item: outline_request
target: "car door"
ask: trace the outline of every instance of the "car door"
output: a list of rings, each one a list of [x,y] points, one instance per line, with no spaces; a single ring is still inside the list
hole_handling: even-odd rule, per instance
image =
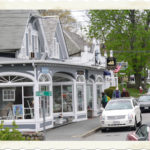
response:
[[[133,103],[134,108],[137,121],[137,123],[140,122],[140,114],[141,114],[139,105],[138,104],[134,98]]]

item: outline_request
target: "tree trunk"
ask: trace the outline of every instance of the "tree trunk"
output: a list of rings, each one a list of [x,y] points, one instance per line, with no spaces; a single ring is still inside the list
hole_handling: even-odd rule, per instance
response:
[[[138,90],[141,85],[141,74],[140,73],[136,73],[134,74],[135,78],[136,87]]]

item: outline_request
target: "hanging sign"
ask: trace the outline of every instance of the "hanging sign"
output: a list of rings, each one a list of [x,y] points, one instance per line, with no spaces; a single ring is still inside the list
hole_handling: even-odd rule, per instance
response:
[[[36,94],[36,96],[52,96],[52,92],[50,91],[37,91]]]
[[[107,60],[107,69],[115,69],[116,65],[116,58],[112,57],[108,57]]]

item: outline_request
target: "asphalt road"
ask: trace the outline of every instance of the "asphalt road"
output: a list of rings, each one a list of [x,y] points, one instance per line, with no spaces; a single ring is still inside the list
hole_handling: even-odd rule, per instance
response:
[[[87,134],[99,127],[99,118],[95,118],[93,119],[70,124],[68,125],[53,129],[47,131],[46,134],[46,140],[51,141],[125,141],[126,139],[127,133],[131,132],[129,128],[112,129],[106,132],[102,133],[100,129],[96,132],[92,134]],[[145,112],[147,113],[142,113],[142,123],[150,125],[150,112]],[[85,138],[84,135],[87,135]]]

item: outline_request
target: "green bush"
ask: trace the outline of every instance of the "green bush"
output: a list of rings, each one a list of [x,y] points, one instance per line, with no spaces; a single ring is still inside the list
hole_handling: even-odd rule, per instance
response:
[[[26,139],[22,136],[21,131],[20,133],[17,129],[18,127],[15,122],[16,121],[13,121],[12,126],[11,128],[7,127],[4,128],[4,121],[1,121],[0,128],[0,140],[24,140]]]
[[[109,87],[109,88],[104,90],[104,93],[111,98],[112,98],[113,91],[117,88],[115,87]]]

